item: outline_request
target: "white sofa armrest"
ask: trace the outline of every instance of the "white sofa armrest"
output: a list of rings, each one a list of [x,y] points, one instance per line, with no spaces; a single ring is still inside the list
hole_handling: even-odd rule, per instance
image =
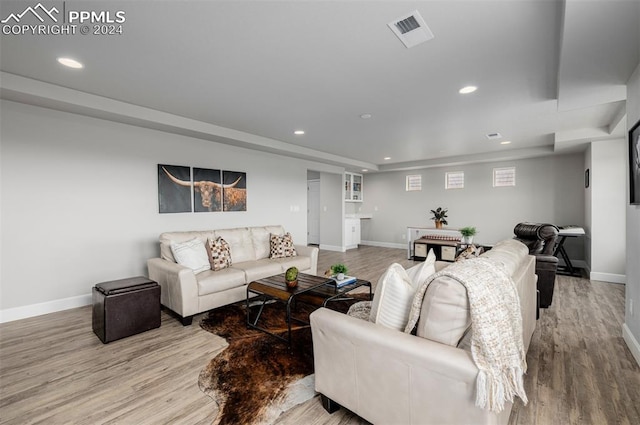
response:
[[[148,271],[150,279],[155,281],[161,286],[161,304],[167,307],[180,315],[184,318],[198,313],[198,290],[197,281],[193,270],[173,262],[159,258],[152,258],[147,261]]]
[[[317,275],[317,270],[318,258],[319,248],[315,247],[303,245],[295,245],[295,248],[298,255],[305,256],[309,256],[311,260],[311,264],[310,269],[311,270],[310,274]]]
[[[476,380],[478,369],[467,351],[394,330],[321,307],[311,314],[315,371],[315,385],[318,392],[373,423],[394,423],[413,424],[436,423],[440,424],[459,423],[476,423],[491,424],[506,423],[509,417],[510,407],[498,415],[475,406]]]

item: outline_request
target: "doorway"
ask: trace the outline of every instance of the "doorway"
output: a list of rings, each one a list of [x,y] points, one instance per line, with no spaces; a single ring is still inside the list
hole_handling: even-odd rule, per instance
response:
[[[308,228],[307,243],[316,245],[320,245],[320,180],[317,179],[307,181],[308,188],[307,211],[307,224]]]

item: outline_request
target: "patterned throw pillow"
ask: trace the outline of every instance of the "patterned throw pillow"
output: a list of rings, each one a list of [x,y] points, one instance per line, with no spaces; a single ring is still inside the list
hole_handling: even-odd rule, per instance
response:
[[[482,254],[485,250],[481,247],[477,247],[474,245],[470,245],[457,256],[455,260],[457,262],[467,260],[465,259],[475,258]]]
[[[208,246],[209,262],[212,270],[217,271],[230,267],[232,264],[232,260],[229,245],[223,238],[219,237],[214,240],[208,238]]]
[[[287,232],[285,235],[281,236],[275,234],[271,234],[270,239],[270,258],[277,258],[294,257],[298,255],[295,249],[291,235]]]

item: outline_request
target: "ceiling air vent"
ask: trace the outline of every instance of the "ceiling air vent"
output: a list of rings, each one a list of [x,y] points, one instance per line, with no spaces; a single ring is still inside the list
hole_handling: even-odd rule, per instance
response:
[[[492,140],[501,139],[502,137],[502,135],[500,133],[496,132],[494,133],[490,133],[486,135],[487,139]]]
[[[410,48],[417,45],[434,38],[433,34],[426,24],[424,20],[417,10],[388,23],[389,28],[391,29],[407,48]]]

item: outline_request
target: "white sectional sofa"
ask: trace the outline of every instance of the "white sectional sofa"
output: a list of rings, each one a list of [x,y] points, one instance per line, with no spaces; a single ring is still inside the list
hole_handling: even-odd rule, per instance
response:
[[[297,256],[282,258],[270,258],[270,234],[285,235],[285,229],[280,225],[275,226],[249,227],[200,231],[168,232],[160,235],[160,258],[152,258],[147,261],[149,277],[161,286],[161,304],[177,314],[184,325],[190,325],[195,314],[245,299],[247,284],[252,281],[281,273],[294,265],[302,273],[317,275],[318,248],[299,245],[295,245]],[[206,244],[208,239],[221,237],[229,244],[232,260],[232,266],[218,271],[208,270],[196,274],[193,270],[177,263],[171,249],[171,243],[181,243],[197,238]]]
[[[436,311],[439,316],[428,314],[428,324],[431,333],[439,333],[439,339],[450,339],[452,343],[444,343],[400,331],[321,307],[310,315],[313,338],[316,390],[321,394],[324,407],[331,413],[341,405],[372,423],[379,424],[467,424],[504,425],[508,423],[513,403],[508,402],[500,413],[476,407],[476,381],[479,371],[470,351],[467,328],[455,329],[451,325],[462,320],[470,326],[466,288],[444,275],[430,283],[421,308],[421,318],[430,311]],[[522,334],[525,352],[528,348],[535,328],[537,308],[535,258],[522,243],[513,240],[501,242],[484,255],[502,263],[516,285],[522,316]],[[442,269],[445,264],[438,262],[435,270]],[[458,332],[457,338],[450,338],[453,331]]]

